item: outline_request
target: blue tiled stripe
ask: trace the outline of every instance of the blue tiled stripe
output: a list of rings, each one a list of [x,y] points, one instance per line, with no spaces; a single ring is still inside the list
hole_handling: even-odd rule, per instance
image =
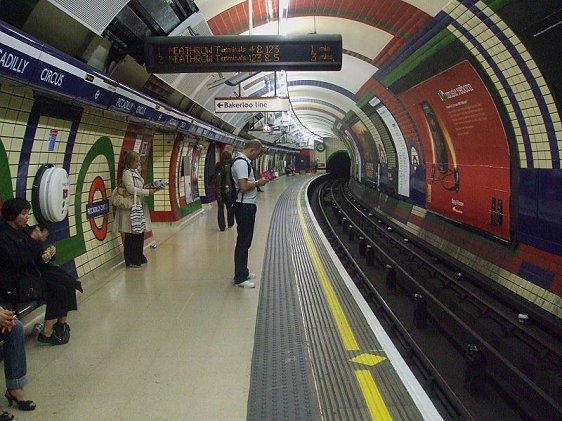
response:
[[[530,86],[534,96],[538,104],[545,126],[551,151],[553,168],[560,169],[560,158],[554,126],[548,107],[541,92],[537,82],[527,64],[510,40],[484,12],[475,5],[472,5],[470,8],[473,12],[497,37],[511,54]],[[510,99],[515,97],[511,91]],[[527,129],[525,126],[525,131],[528,139]],[[519,122],[523,130],[522,121]],[[472,0],[466,2],[471,4]]]
[[[548,290],[553,282],[555,275],[554,273],[535,265],[527,262],[522,262],[521,266],[517,274],[519,276],[531,282],[536,285]]]
[[[506,91],[509,98],[512,103],[517,120],[519,123],[525,149],[525,155],[529,167],[534,167],[529,134],[523,115],[522,111],[510,85],[497,65],[492,59],[491,55],[487,51],[470,32],[463,27],[457,21],[453,21],[452,24],[455,28],[465,36],[484,57],[486,61],[490,66],[499,80],[502,86]]]
[[[447,13],[441,11],[422,29],[417,33],[397,51],[397,53],[386,62],[375,74],[377,80],[381,80],[390,73],[409,57],[433,39],[438,34],[448,26],[453,20]]]
[[[32,151],[33,143],[40,115],[38,108],[34,105],[30,114],[23,140],[21,152],[17,170],[16,188],[15,197],[23,198],[30,201],[32,197],[26,197],[27,189],[27,182],[29,170],[31,151]]]

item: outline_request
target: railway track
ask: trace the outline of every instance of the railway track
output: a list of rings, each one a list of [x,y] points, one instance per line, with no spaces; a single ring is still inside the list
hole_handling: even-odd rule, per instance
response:
[[[561,397],[562,383],[562,336],[561,325],[530,305],[497,288],[494,282],[483,279],[473,271],[447,258],[391,224],[381,215],[366,207],[348,191],[347,184],[340,179],[331,179],[311,188],[311,202],[326,234],[336,246],[336,251],[378,316],[383,317],[417,370],[450,419],[535,419],[548,420],[562,419]],[[522,318],[522,308],[529,320]]]

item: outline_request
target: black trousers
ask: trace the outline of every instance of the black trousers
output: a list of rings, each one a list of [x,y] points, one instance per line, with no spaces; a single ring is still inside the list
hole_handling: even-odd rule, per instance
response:
[[[146,263],[146,258],[143,253],[144,241],[144,233],[138,234],[128,233],[124,233],[124,259],[126,266],[132,265],[136,265],[140,266],[141,264]]]
[[[51,320],[66,317],[68,312],[73,310],[77,310],[77,303],[74,283],[75,279],[58,267],[47,267],[42,272],[42,278],[44,282],[44,298],[46,303],[45,320]]]
[[[224,210],[226,209],[226,221],[228,224],[228,228],[231,228],[234,224],[234,213],[233,204],[227,204],[217,199],[218,211],[218,224],[220,231],[224,231],[226,227]]]
[[[245,281],[249,274],[248,265],[248,251],[252,243],[257,209],[256,204],[234,203],[234,210],[237,226],[237,240],[235,250],[235,272],[234,283],[240,283]]]

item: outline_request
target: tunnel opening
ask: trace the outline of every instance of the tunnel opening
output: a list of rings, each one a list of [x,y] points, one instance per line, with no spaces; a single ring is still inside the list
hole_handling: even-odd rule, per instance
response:
[[[329,157],[327,161],[326,168],[327,173],[331,173],[333,176],[346,178],[350,176],[351,162],[349,155],[346,151],[338,151],[333,154]]]

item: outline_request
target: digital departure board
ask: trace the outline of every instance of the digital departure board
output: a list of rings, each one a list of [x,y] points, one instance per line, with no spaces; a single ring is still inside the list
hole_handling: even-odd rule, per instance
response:
[[[315,71],[323,70],[330,71],[341,71],[342,59],[342,35],[325,35],[311,34],[309,35],[275,36],[271,35],[160,37],[148,37],[145,41],[145,66],[150,73],[187,73],[210,72],[246,71],[284,70]]]

